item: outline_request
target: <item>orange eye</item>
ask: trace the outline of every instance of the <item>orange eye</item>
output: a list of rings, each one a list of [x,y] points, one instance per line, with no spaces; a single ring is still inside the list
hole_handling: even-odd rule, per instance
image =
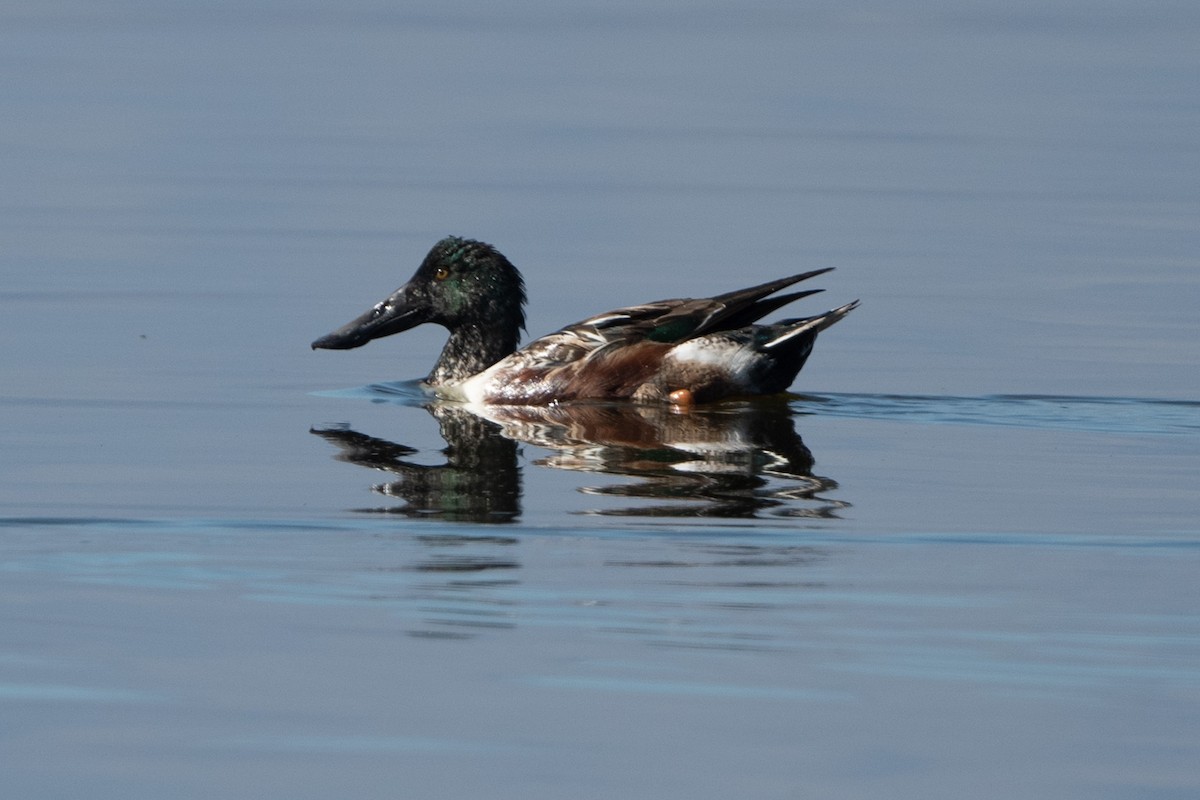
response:
[[[444,267],[438,267],[436,271],[434,276],[436,280],[440,281],[444,280],[449,276],[450,272],[448,268]]]

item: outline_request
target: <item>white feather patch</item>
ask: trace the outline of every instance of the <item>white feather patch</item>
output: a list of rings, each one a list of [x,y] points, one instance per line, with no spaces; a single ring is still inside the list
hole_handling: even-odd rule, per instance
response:
[[[715,367],[732,376],[740,376],[747,372],[753,363],[756,354],[749,348],[731,340],[700,337],[685,342],[673,348],[667,355],[667,359],[680,363],[708,367]]]

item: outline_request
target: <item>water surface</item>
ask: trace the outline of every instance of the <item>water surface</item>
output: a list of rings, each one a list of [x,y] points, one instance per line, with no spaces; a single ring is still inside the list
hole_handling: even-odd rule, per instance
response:
[[[18,797],[600,797],[1184,798],[1200,793],[1200,624],[1194,584],[1200,561],[1198,350],[1200,111],[1194,96],[1200,12],[1182,3],[671,4],[411,4],[122,0],[97,6],[55,2],[0,8],[0,266],[0,707],[5,790]],[[531,335],[604,310],[654,298],[715,293],[801,270],[835,265],[805,309],[864,303],[820,340],[791,397],[684,412],[603,406],[534,415],[430,407],[413,384],[432,364],[444,334],[425,328],[348,353],[309,352],[308,343],[397,287],[448,232],[494,241],[527,275]]]

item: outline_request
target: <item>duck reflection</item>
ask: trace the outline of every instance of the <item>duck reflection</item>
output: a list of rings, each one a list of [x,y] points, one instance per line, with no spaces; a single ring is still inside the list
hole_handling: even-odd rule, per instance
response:
[[[795,430],[792,415],[785,401],[769,399],[697,409],[642,405],[563,405],[547,407],[470,407],[440,403],[428,406],[446,443],[444,464],[432,466],[414,462],[415,448],[368,436],[343,426],[312,430],[341,449],[337,459],[394,474],[398,479],[372,488],[380,494],[405,500],[404,506],[363,510],[475,522],[511,522],[520,515],[521,473],[517,456],[518,442],[551,451],[531,463],[541,466],[634,480],[582,487],[584,494],[635,500],[633,504],[585,512],[599,515],[650,517],[755,518],[763,515],[830,519],[849,503],[823,496],[838,487],[834,480],[813,475],[814,457]]]
[[[426,465],[410,460],[419,450],[405,445],[370,436],[344,427],[314,428],[310,431],[340,448],[338,460],[397,475],[397,480],[372,486],[377,494],[406,501],[403,506],[357,509],[362,512],[399,514],[455,521],[498,523],[512,522],[520,515],[521,473],[517,461],[517,442],[502,435],[500,426],[465,410],[444,404],[435,404],[427,408],[439,422],[440,434],[448,446],[442,450],[446,460],[442,465]]]

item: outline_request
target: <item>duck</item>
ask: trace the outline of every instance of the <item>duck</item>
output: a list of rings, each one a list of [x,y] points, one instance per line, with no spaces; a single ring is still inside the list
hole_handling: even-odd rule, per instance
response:
[[[567,326],[518,348],[525,322],[526,286],[519,270],[491,244],[451,235],[435,243],[409,281],[348,324],[312,342],[312,349],[348,350],[429,322],[445,327],[450,335],[423,387],[441,399],[481,405],[543,406],[576,401],[626,401],[687,406],[732,398],[785,393],[810,356],[817,334],[841,320],[860,303],[856,300],[818,315],[760,324],[760,319],[783,306],[824,290],[816,289],[776,294],[785,288],[831,271],[832,267],[808,271],[708,298],[659,300],[609,311]]]

